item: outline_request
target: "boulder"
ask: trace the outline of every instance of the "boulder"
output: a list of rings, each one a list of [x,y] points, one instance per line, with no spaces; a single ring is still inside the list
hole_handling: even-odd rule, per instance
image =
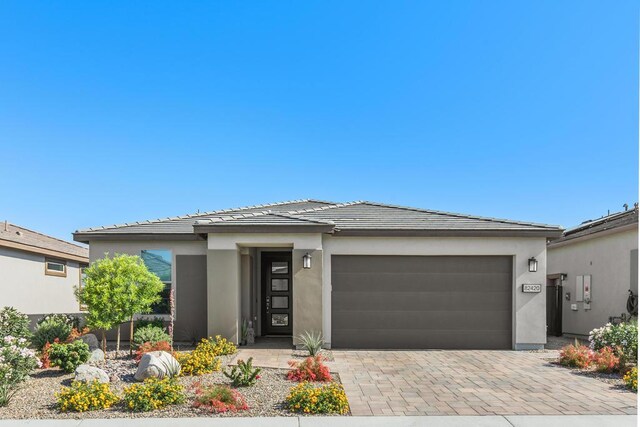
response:
[[[97,338],[94,334],[86,334],[82,336],[77,339],[80,340],[84,342],[89,346],[89,350],[92,351],[100,348],[99,342]]]
[[[166,376],[172,377],[179,374],[181,367],[179,363],[170,353],[162,351],[155,351],[153,352],[145,353],[141,359],[134,377],[138,381],[143,381],[147,378],[154,377],[160,379]]]
[[[100,349],[93,349],[95,350],[91,351],[90,356],[88,360],[88,362],[104,362],[105,358],[105,356],[104,352]]]
[[[109,383],[110,380],[108,374],[103,370],[99,368],[90,365],[82,364],[76,368],[75,373],[75,380],[77,381],[92,382],[96,380],[102,383]]]

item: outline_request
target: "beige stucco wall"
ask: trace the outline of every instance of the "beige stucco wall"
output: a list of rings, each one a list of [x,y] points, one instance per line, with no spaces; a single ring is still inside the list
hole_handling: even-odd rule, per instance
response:
[[[563,293],[571,292],[570,300],[563,299],[562,316],[563,333],[578,335],[588,335],[591,330],[605,324],[610,316],[619,316],[626,311],[626,303],[631,283],[631,274],[637,275],[637,263],[632,273],[632,251],[638,249],[638,230],[637,226],[619,232],[597,234],[587,239],[577,239],[561,246],[551,245],[548,250],[548,274],[566,273],[568,278],[563,283]],[[591,310],[585,310],[584,303],[576,301],[576,278],[580,275],[591,275]],[[571,304],[577,304],[577,311],[571,310]]]
[[[324,261],[323,266],[323,331],[325,338],[330,346],[331,334],[331,255],[507,255],[513,257],[514,286],[513,299],[513,344],[515,349],[537,348],[546,343],[546,305],[545,286],[542,286],[542,292],[537,294],[526,294],[521,292],[521,285],[525,283],[546,284],[546,238],[451,238],[429,237],[398,238],[394,237],[385,238],[379,237],[339,237],[324,235],[323,240]],[[538,260],[538,271],[533,274],[528,271],[528,259],[533,256]]]
[[[221,335],[235,343],[239,343],[241,315],[240,255],[238,250],[209,250],[207,260],[207,288],[208,310],[208,332],[209,336]]]
[[[38,315],[52,313],[79,313],[79,306],[74,294],[74,287],[80,283],[80,274],[78,262],[67,261],[67,277],[45,275],[44,257],[45,256],[7,248],[0,248],[0,306],[12,306],[24,313]]]
[[[322,332],[322,282],[323,260],[323,250],[294,249],[292,254],[293,274],[293,336],[296,337],[305,331]],[[312,258],[311,269],[303,269],[303,256],[308,252]],[[294,345],[298,343],[294,339]]]

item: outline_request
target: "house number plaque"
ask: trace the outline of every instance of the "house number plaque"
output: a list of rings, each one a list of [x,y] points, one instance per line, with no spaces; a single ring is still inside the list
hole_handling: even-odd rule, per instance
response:
[[[540,293],[542,290],[542,285],[540,284],[523,284],[522,287],[522,292],[525,293]]]

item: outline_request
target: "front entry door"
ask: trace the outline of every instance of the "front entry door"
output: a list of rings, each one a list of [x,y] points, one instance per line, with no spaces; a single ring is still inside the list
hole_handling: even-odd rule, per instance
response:
[[[554,336],[562,336],[562,316],[563,294],[563,286],[560,285],[560,279],[548,279],[547,292],[546,312],[547,316],[547,335]]]
[[[263,252],[261,260],[262,297],[262,335],[292,335],[292,256],[290,252]]]

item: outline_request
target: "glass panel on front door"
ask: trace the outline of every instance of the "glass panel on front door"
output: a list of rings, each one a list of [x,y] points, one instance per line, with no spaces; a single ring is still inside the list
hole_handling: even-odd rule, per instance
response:
[[[274,291],[284,292],[288,291],[288,279],[272,279],[271,282],[271,290]]]
[[[271,317],[271,325],[274,326],[278,327],[288,326],[289,322],[289,318],[288,314],[272,314]]]
[[[272,296],[271,301],[271,308],[274,309],[288,309],[289,307],[288,297],[286,296]]]
[[[271,266],[271,270],[272,274],[288,274],[289,270],[288,266],[288,262],[272,262]]]

